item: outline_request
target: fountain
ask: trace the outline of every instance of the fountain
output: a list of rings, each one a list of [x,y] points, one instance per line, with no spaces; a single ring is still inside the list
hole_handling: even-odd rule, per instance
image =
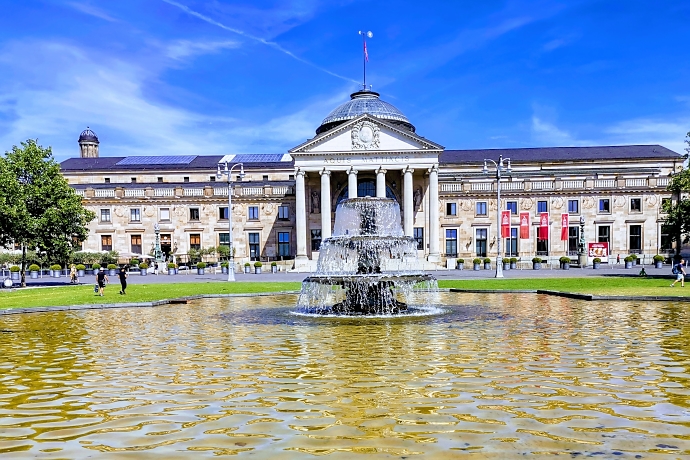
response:
[[[404,236],[401,224],[399,205],[393,199],[365,197],[345,199],[337,206],[333,236],[324,240],[321,246],[316,273],[304,280],[298,302],[298,310],[304,313],[346,315],[396,315],[408,312],[409,308],[424,307],[427,302],[418,300],[420,293],[437,290],[436,279],[420,270],[417,258],[417,242],[412,237]]]

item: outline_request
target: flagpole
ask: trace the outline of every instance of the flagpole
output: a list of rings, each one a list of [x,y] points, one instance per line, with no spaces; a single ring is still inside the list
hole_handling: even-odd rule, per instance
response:
[[[362,31],[357,32],[362,36],[363,42],[363,51],[362,49],[363,55],[363,90],[366,90],[366,63],[368,59],[368,54],[366,46],[366,37],[372,38],[374,34],[370,31],[364,32]]]

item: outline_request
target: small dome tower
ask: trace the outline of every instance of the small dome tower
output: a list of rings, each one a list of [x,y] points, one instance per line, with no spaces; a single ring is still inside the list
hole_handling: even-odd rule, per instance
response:
[[[94,132],[88,127],[81,134],[78,141],[80,148],[81,158],[99,158],[99,142],[98,138]]]

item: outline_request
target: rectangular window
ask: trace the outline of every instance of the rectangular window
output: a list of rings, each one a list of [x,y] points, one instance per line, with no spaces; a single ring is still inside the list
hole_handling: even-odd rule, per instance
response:
[[[311,229],[311,250],[314,251],[319,251],[322,238],[321,237],[321,229]]]
[[[219,220],[228,220],[228,207],[226,206],[224,207],[219,207]]]
[[[611,212],[610,204],[610,200],[608,199],[600,199],[599,202],[599,213],[607,213],[607,214]]]
[[[104,183],[108,183],[107,184],[111,183],[111,182],[110,178],[104,178]]]
[[[199,250],[201,249],[201,235],[199,234],[190,234],[190,249]]]
[[[101,250],[104,251],[112,251],[112,236],[110,235],[102,235],[101,238]]]
[[[142,251],[143,250],[142,243],[142,236],[140,235],[132,235],[131,238],[131,252],[137,254],[143,254]]]
[[[285,257],[290,257],[290,234],[287,232],[278,232],[278,256]]]
[[[136,177],[131,177],[131,183],[136,183],[137,181]]]
[[[100,212],[100,221],[103,222],[111,222],[111,216],[110,209],[101,209]]]
[[[508,257],[514,257],[518,255],[517,244],[518,246],[518,230],[520,230],[516,227],[514,228],[510,228],[510,236],[506,240],[505,255]]]
[[[548,212],[548,202],[545,200],[541,200],[543,201],[537,201],[537,213],[544,213]]]
[[[131,208],[130,211],[130,221],[133,222],[140,222],[141,220],[141,210],[138,208]]]
[[[189,220],[192,221],[199,221],[200,219],[200,213],[199,208],[190,208],[189,211]]]
[[[579,200],[568,200],[568,213],[571,214],[579,214]]]
[[[184,178],[183,176],[183,181],[184,183],[188,183],[190,182],[190,178],[186,176]]]
[[[457,229],[446,229],[446,257],[457,257]]]
[[[631,198],[630,201],[630,212],[633,213],[638,213],[642,212],[641,205],[641,199],[639,198]]]
[[[605,243],[604,242],[609,244],[609,253],[611,250],[611,243],[610,239],[611,231],[611,227],[609,226],[603,225],[598,227],[597,234],[597,241],[601,243]]]
[[[258,260],[260,256],[260,233],[249,233],[248,236],[249,241],[250,257],[251,260]]]
[[[170,212],[169,208],[160,208],[159,211],[159,220],[162,221],[170,221]]]
[[[287,206],[279,206],[278,209],[278,219],[281,220],[289,220],[289,207]]]
[[[568,255],[572,256],[578,254],[579,235],[579,227],[572,226],[568,228]]]
[[[487,202],[477,202],[476,205],[476,215],[479,216],[487,216]]]
[[[457,214],[456,203],[446,203],[446,215],[449,216],[454,216]]]
[[[222,246],[229,246],[230,242],[229,235],[229,233],[219,233],[219,245]]]
[[[630,252],[637,254],[641,253],[642,245],[642,225],[630,225],[629,230],[629,244]]]
[[[413,230],[413,236],[415,240],[417,243],[417,250],[424,250],[424,229],[421,227],[415,227]]]
[[[487,247],[488,229],[484,228],[477,228],[475,231],[475,251],[477,257],[487,257]]]
[[[294,181],[295,179],[294,175],[289,175],[288,178],[289,181]]]
[[[513,215],[516,215],[518,207],[517,206],[517,202],[515,201],[508,201],[506,204],[506,210],[511,211],[509,212]]]
[[[267,175],[262,175],[262,179],[263,181],[267,181],[269,180],[269,176]]]
[[[248,220],[259,220],[259,210],[258,206],[249,206],[248,209]]]
[[[164,182],[163,177],[157,177],[157,181],[158,183],[162,183]]]
[[[671,228],[667,225],[661,225],[660,234],[660,251],[671,251],[672,249]]]
[[[216,181],[216,177],[214,176],[209,176],[209,180],[210,182],[214,182]]]
[[[539,231],[536,232],[536,255],[540,256],[544,255],[548,256],[549,254],[549,242],[548,238],[544,239],[540,239],[539,236]]]

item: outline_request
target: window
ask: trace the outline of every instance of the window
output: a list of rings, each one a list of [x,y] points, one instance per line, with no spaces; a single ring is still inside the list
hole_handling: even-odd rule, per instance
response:
[[[608,199],[600,199],[599,202],[599,213],[610,213],[611,211],[610,204],[610,200]]]
[[[477,202],[476,205],[476,215],[479,216],[487,216],[487,202]]]
[[[475,232],[475,248],[477,257],[487,257],[487,245],[488,229],[484,228],[478,228]]]
[[[190,182],[190,178],[188,176],[184,176],[186,177],[183,177],[183,181],[184,183],[188,183]]]
[[[269,176],[267,175],[262,175],[262,179],[263,181],[267,181],[269,180]]]
[[[357,197],[363,197],[367,196],[376,197],[376,191],[375,182],[372,180],[365,180],[358,183],[357,192],[358,190]]]
[[[112,236],[110,235],[102,235],[101,238],[101,250],[104,251],[112,251]]]
[[[641,253],[642,245],[642,225],[630,225],[629,230],[629,248],[631,253],[637,254]]]
[[[516,215],[517,213],[517,202],[515,201],[508,201],[506,204],[506,210],[511,211],[509,212],[513,215]]]
[[[216,180],[216,176],[209,176],[209,181],[211,182],[215,182]]]
[[[131,177],[131,183],[136,183],[137,181],[136,177]]]
[[[311,229],[311,250],[314,251],[319,251],[322,238],[321,237],[321,229]]]
[[[630,203],[630,212],[633,213],[638,213],[642,212],[641,205],[641,199],[639,198],[631,198]]]
[[[287,206],[279,206],[278,209],[278,219],[281,220],[288,220],[289,218],[289,207]]]
[[[162,221],[170,221],[170,212],[169,208],[160,208],[159,211],[159,220]]]
[[[446,229],[446,257],[457,257],[457,229]]]
[[[662,223],[660,233],[660,251],[672,251],[672,241],[670,233],[672,229],[667,225],[663,225]]]
[[[235,181],[238,182],[242,182],[243,178],[240,174],[237,174]]]
[[[288,178],[289,181],[294,181],[295,179],[294,175],[289,175]]]
[[[140,235],[132,235],[131,238],[131,252],[137,254],[142,254],[142,236]]]
[[[111,183],[110,180],[110,178],[104,178],[104,183],[108,184]]]
[[[258,206],[249,206],[248,209],[248,220],[259,220],[259,210]]]
[[[157,177],[157,182],[159,183],[163,183],[163,177]]]
[[[226,206],[224,207],[219,207],[219,220],[228,220],[228,207]]]
[[[544,213],[548,212],[548,205],[547,201],[543,200],[541,201],[537,201],[537,212],[540,213]]]
[[[141,218],[141,210],[138,208],[131,208],[130,211],[130,221],[133,222],[140,222]],[[136,251],[131,251],[134,252]]]
[[[579,235],[579,227],[572,226],[568,228],[568,255],[578,255]]]
[[[200,219],[200,213],[199,208],[190,208],[189,211],[189,220],[192,221],[199,221]]]
[[[222,246],[229,246],[230,244],[229,233],[219,233],[219,245]]]
[[[249,241],[250,259],[253,260],[258,260],[260,256],[260,233],[249,233],[248,236]]]
[[[568,213],[571,214],[579,214],[579,200],[568,200]]]
[[[549,255],[549,242],[548,237],[545,239],[541,239],[539,236],[540,232],[538,230],[536,233],[536,255],[540,256],[543,255]]]
[[[199,250],[201,249],[201,235],[199,234],[190,234],[190,249]]]
[[[290,234],[287,232],[278,232],[278,256],[285,257],[290,257]]]
[[[417,250],[424,250],[424,237],[423,239],[424,229],[421,227],[415,227],[413,230],[413,236],[415,240],[417,243]]]
[[[446,203],[446,215],[451,216],[456,216],[457,214],[457,212],[456,203],[452,202],[453,203]]]
[[[101,209],[100,212],[100,221],[103,222],[111,222],[111,216],[110,209]]]
[[[505,255],[508,257],[514,257],[518,255],[518,229],[519,228],[515,227],[510,229],[510,236],[506,240]]]
[[[597,241],[601,243],[605,243],[604,242],[609,244],[609,253],[611,250],[611,243],[610,239],[611,231],[611,227],[606,225],[601,225],[603,226],[599,226],[597,231],[598,233],[597,237]]]

